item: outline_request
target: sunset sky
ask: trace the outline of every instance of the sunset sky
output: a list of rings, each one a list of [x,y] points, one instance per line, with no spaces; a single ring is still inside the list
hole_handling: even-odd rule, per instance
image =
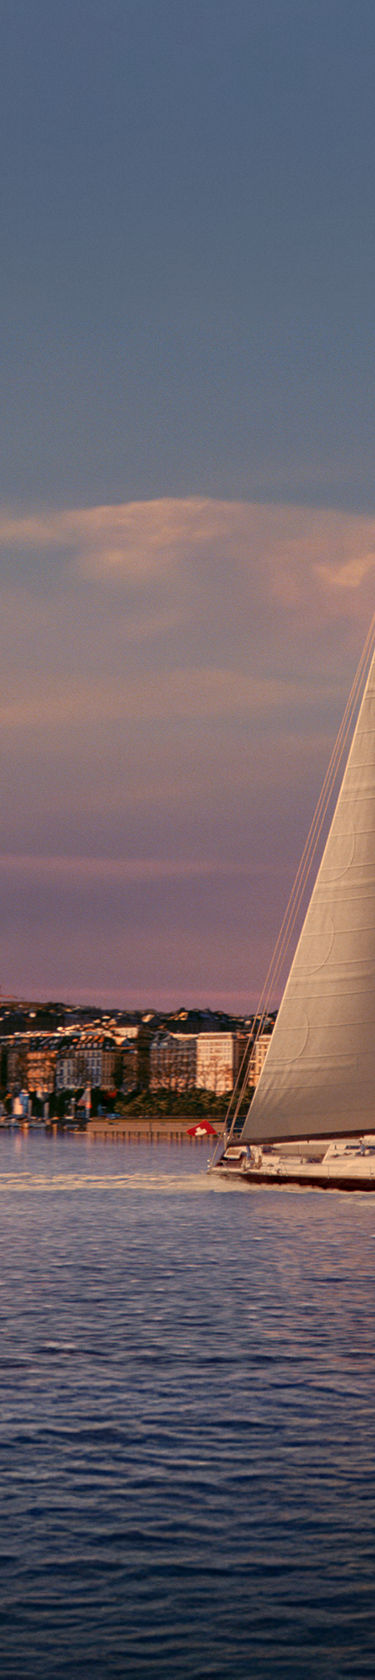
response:
[[[255,1005],[375,602],[374,386],[374,100],[375,6],[369,0],[89,0],[3,0],[0,23],[2,102],[1,704],[2,781],[0,861],[2,993],[137,1005],[207,1004],[245,1010]]]

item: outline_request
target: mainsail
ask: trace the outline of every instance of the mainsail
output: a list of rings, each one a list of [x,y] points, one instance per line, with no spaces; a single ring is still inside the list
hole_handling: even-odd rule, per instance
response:
[[[375,1129],[375,659],[374,655],[330,830],[262,1073],[241,1133],[244,1140],[259,1141],[347,1135]]]

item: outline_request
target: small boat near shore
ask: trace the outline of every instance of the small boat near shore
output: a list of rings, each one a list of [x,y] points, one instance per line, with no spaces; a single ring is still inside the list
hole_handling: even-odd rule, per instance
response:
[[[307,856],[310,868],[312,841],[320,831],[341,753],[356,713],[357,719],[329,831],[262,1071],[239,1136],[235,1129],[248,1076],[247,1066],[231,1119],[228,1111],[226,1137],[215,1154],[209,1171],[256,1186],[260,1184],[375,1191],[375,622],[374,618],[356,676],[318,806],[297,877],[305,885]],[[369,669],[359,710],[358,703],[365,670]],[[286,925],[288,931],[292,920],[289,902]],[[259,1032],[262,1028],[264,1013],[259,1015]]]

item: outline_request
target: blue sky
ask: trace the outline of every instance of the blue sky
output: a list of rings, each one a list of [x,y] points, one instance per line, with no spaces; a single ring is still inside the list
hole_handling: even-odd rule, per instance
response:
[[[372,361],[373,353],[374,229],[373,205],[375,16],[372,0],[322,0],[135,0],[4,1],[2,15],[3,297],[5,336],[2,458],[5,497],[92,502],[191,492],[373,507]]]
[[[0,875],[3,909],[3,989],[139,1000],[254,1002],[344,701],[373,604],[374,505],[373,332],[374,264],[374,6],[365,0],[230,0],[42,0],[3,0],[0,25],[2,71],[2,358],[0,559],[2,586],[3,759],[4,789]]]

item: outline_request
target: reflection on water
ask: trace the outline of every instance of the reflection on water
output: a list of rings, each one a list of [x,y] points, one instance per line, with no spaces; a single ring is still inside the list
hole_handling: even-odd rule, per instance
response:
[[[205,1177],[206,1149],[122,1144],[115,1149],[80,1139],[0,1136],[0,1365],[2,1402],[0,1568],[1,1680],[123,1679],[188,1680],[274,1680],[358,1680],[373,1674],[375,1532],[373,1371],[375,1198],[217,1186]]]

